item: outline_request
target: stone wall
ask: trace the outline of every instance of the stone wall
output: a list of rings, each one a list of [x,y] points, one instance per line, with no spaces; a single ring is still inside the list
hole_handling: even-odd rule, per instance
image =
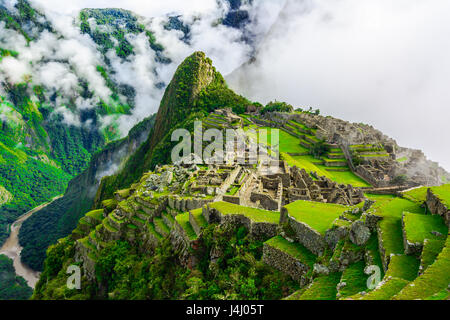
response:
[[[433,193],[431,189],[427,189],[427,198],[426,203],[428,208],[431,212],[432,214],[436,214],[441,216],[444,220],[448,227],[450,228],[450,209]]]
[[[269,223],[265,222],[254,222],[249,218],[243,215],[239,214],[223,214],[215,208],[210,208],[207,204],[203,209],[202,213],[205,218],[209,224],[214,223],[225,224],[229,224],[235,226],[243,225],[247,228],[252,236],[257,239],[262,239],[272,237],[274,237],[277,233],[278,224]]]
[[[383,237],[381,227],[380,229],[379,224],[377,224],[377,233],[379,248],[380,255],[382,262],[384,271],[386,272],[390,261],[390,256],[386,256],[386,252],[383,241]]]
[[[284,252],[265,243],[264,242],[263,249],[263,255],[262,259],[264,263],[280,271],[289,275],[293,279],[297,281],[301,282],[301,285],[305,285],[305,280],[304,275],[308,272],[310,268],[299,260]]]
[[[238,196],[234,196],[224,195],[223,197],[223,201],[224,201],[235,204],[240,205],[240,199],[242,199]]]
[[[311,228],[306,224],[298,221],[294,218],[289,215],[288,210],[282,207],[280,219],[280,224],[287,222],[292,229],[295,233],[297,241],[303,245],[313,253],[319,256],[323,254],[327,246],[327,242],[325,241],[325,237],[316,231]]]
[[[402,218],[402,226],[403,242],[405,250],[405,254],[410,255],[416,255],[418,258],[422,252],[423,248],[423,243],[418,242],[416,243],[412,243],[408,241],[405,228],[404,219],[405,215],[403,213]]]
[[[259,201],[261,207],[267,210],[277,211],[279,208],[279,202],[273,199],[270,195],[263,193],[256,192],[252,192],[251,194],[250,201],[255,202]]]
[[[173,209],[177,210],[181,212],[185,212],[190,210],[194,210],[203,207],[204,205],[213,201],[213,199],[193,198],[183,198],[176,196],[171,196],[173,197],[168,197],[168,206],[172,209]]]

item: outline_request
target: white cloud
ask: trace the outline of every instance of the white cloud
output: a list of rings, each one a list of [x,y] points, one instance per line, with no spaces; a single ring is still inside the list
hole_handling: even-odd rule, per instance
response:
[[[52,10],[61,13],[70,14],[78,11],[84,8],[121,8],[133,11],[143,16],[160,16],[170,13],[174,13],[186,15],[215,10],[216,6],[216,0],[195,0],[185,1],[175,0],[153,1],[131,0],[86,0],[70,1],[48,0],[33,0],[32,2],[39,5],[47,10]]]
[[[4,72],[7,80],[12,83],[16,83],[23,82],[25,75],[29,75],[31,71],[28,65],[24,62],[13,57],[7,56],[9,57],[4,57],[0,63],[0,71]]]
[[[423,149],[428,156],[450,170],[450,152],[446,142],[450,137],[449,117],[450,93],[447,86],[450,82],[450,44],[447,39],[450,32],[450,2],[442,0],[428,2],[417,0],[380,1],[360,0],[328,1],[324,0],[294,1],[289,0],[284,12],[258,51],[258,63],[229,77],[233,88],[251,98],[265,102],[275,99],[287,101],[298,106],[310,106],[321,109],[323,114],[328,114],[352,121],[369,123],[396,139],[400,145]]]

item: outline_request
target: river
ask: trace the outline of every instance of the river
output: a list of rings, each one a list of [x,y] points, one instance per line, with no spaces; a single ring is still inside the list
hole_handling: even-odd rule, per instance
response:
[[[41,205],[29,211],[18,218],[11,226],[11,232],[8,238],[4,244],[0,249],[0,254],[4,254],[13,260],[13,264],[17,275],[23,277],[27,282],[30,287],[34,289],[36,284],[39,279],[40,273],[31,269],[26,265],[21,262],[20,256],[22,248],[19,244],[18,234],[23,222],[26,220],[34,213],[45,207],[54,201],[62,197],[63,196],[57,196],[50,202]]]

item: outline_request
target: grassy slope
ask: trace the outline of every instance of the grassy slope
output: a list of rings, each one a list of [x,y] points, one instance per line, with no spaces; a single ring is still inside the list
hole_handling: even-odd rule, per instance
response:
[[[376,210],[376,214],[384,218],[379,222],[379,226],[382,232],[383,243],[386,251],[387,256],[393,253],[396,254],[401,254],[404,252],[401,219],[403,212],[407,211],[414,213],[424,213],[424,209],[415,203],[405,199],[397,198],[390,201],[381,201],[375,205]]]
[[[345,211],[349,209],[349,207],[341,205],[299,200],[299,201],[294,202],[287,205],[285,207],[288,211],[289,215],[296,219],[298,221],[305,223],[318,232],[324,235],[327,230],[332,226],[333,221],[341,215]]]
[[[437,215],[428,215],[416,214],[405,212],[403,219],[405,227],[406,237],[409,242],[416,243],[422,243],[426,239],[433,239],[437,240],[443,238],[431,233],[432,231],[436,231],[446,236],[448,232],[448,227],[445,225],[442,217]]]
[[[269,223],[278,224],[280,216],[279,212],[265,210],[247,207],[242,206],[226,202],[216,202],[209,204],[210,207],[216,209],[222,214],[240,214],[245,216],[251,220],[255,222],[265,222]]]

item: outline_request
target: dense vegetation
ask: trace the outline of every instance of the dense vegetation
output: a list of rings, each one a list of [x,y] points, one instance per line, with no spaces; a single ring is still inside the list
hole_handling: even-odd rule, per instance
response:
[[[25,75],[22,82],[12,83],[2,83],[0,102],[0,183],[3,201],[0,207],[0,245],[8,235],[7,225],[11,223],[20,215],[38,205],[48,201],[57,195],[62,194],[66,188],[69,180],[84,171],[88,166],[92,156],[108,143],[120,137],[117,125],[114,121],[105,127],[99,117],[114,115],[129,114],[134,104],[134,89],[130,86],[116,84],[111,78],[111,72],[108,68],[105,56],[105,64],[97,66],[97,71],[104,79],[106,84],[111,90],[111,95],[107,101],[100,100],[92,109],[78,109],[76,101],[80,98],[89,99],[94,96],[89,83],[83,77],[76,74],[80,90],[74,90],[68,97],[65,93],[35,83],[34,73]],[[58,34],[44,14],[33,8],[28,1],[20,0],[14,3],[14,11],[0,5],[0,21],[5,22],[5,27],[18,32],[17,38],[21,35],[30,43],[38,40],[44,31],[49,32],[63,40],[63,35]],[[44,244],[38,245],[47,232],[57,226],[35,228],[41,232],[35,242],[37,246],[42,246],[35,262],[30,261],[30,265],[37,266],[42,264],[42,254],[45,250]],[[54,110],[60,107],[66,108],[79,117],[81,125],[71,125],[65,122],[63,115]],[[119,43],[118,54],[123,56],[132,50],[125,39],[125,34],[117,30],[114,34]],[[135,15],[130,14],[123,16],[131,21],[126,27],[130,32],[143,32],[143,26],[137,24]],[[99,10],[99,23],[113,23],[119,17],[113,13]],[[58,237],[66,235],[74,226],[75,221],[59,223]],[[0,61],[6,57],[21,58],[21,53],[0,47]],[[149,40],[158,51],[164,49],[157,44],[154,36],[149,32]],[[65,213],[54,210],[58,215],[47,219],[56,221]],[[74,211],[77,212],[83,208],[89,209],[90,203],[83,203]],[[59,59],[54,62],[70,67],[70,62]],[[27,256],[31,253],[26,248],[23,253]],[[53,61],[38,61],[37,64],[53,62]],[[49,238],[52,242],[57,240],[49,234]],[[127,98],[127,103],[123,103],[123,96]],[[85,21],[81,18],[83,27]],[[42,241],[48,246],[48,241]]]
[[[270,112],[291,112],[295,109],[292,106],[284,102],[280,102],[276,101],[274,102],[270,102],[261,110],[261,114],[269,113]]]
[[[298,288],[298,284],[287,276],[277,271],[261,262],[262,242],[250,239],[247,230],[243,227],[232,229],[211,225],[205,230],[198,253],[200,260],[199,267],[193,270],[185,269],[178,264],[177,252],[173,249],[168,240],[164,240],[153,254],[139,252],[136,247],[122,241],[112,242],[103,250],[98,258],[95,271],[96,285],[89,284],[84,278],[81,292],[66,289],[64,285],[67,279],[66,268],[73,261],[71,257],[73,253],[73,243],[68,237],[49,249],[44,271],[34,293],[34,299],[62,299],[67,298],[76,299],[99,298],[122,299],[280,299]],[[212,262],[209,253],[212,248],[223,253],[216,261]],[[46,279],[51,279],[48,284]]]
[[[23,261],[35,270],[42,270],[46,249],[57,240],[66,236],[75,228],[79,219],[92,207],[96,189],[98,184],[98,179],[97,175],[110,166],[112,161],[118,162],[127,160],[127,157],[119,156],[124,149],[128,149],[130,153],[134,150],[132,146],[141,142],[147,135],[154,122],[154,116],[144,119],[144,120],[131,129],[127,137],[110,143],[101,150],[95,153],[92,158],[87,169],[70,181],[69,185],[63,198],[57,200],[48,206],[32,215],[29,219],[25,221],[21,229],[19,236],[20,243],[23,248],[21,255]]]
[[[22,277],[16,276],[15,271],[13,265],[13,261],[4,255],[0,255],[0,300],[24,300],[30,298],[33,292],[32,288],[29,287],[26,282]]]
[[[18,148],[15,142],[5,136],[0,136],[0,185],[10,193],[12,198],[6,203],[0,206],[0,244],[7,238],[8,230],[7,225],[12,223],[19,215],[58,195],[63,193],[71,176],[58,168],[35,159],[39,154],[28,149],[24,148]]]

